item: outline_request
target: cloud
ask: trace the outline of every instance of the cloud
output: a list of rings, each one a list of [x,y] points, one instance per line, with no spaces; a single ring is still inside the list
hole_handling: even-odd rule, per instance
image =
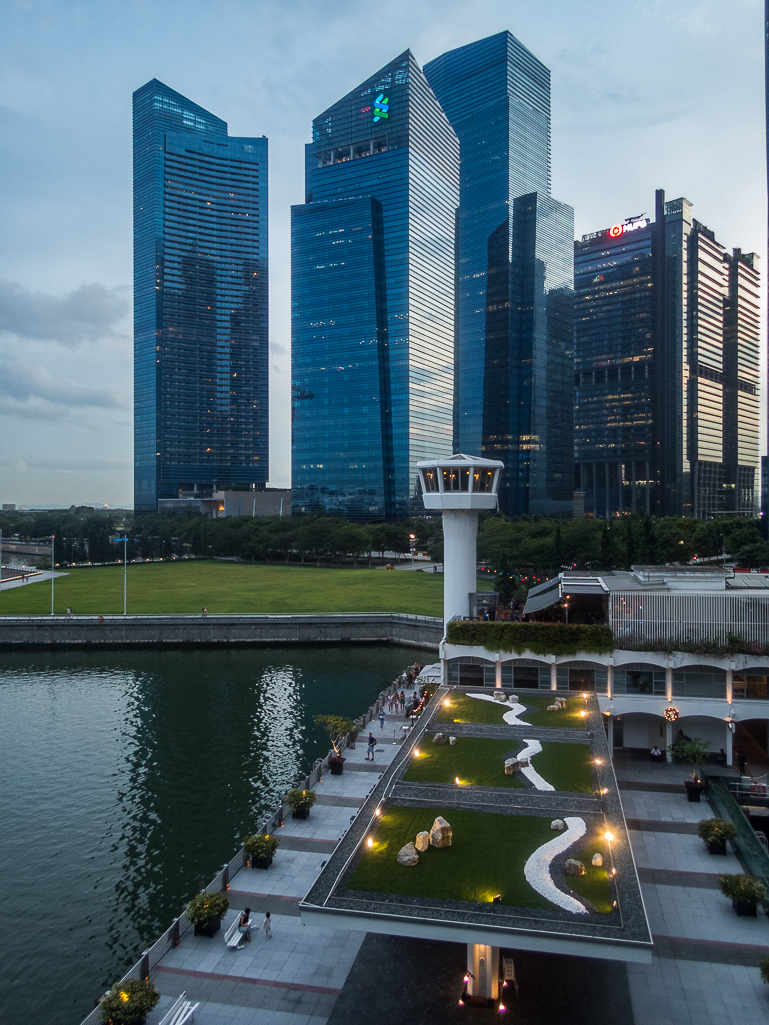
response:
[[[35,292],[16,282],[0,277],[0,330],[23,338],[57,342],[62,345],[72,347],[106,337],[122,337],[113,327],[127,313],[129,302],[120,295],[120,289],[110,289],[98,283],[84,284],[61,298],[41,291]]]
[[[115,387],[88,387],[68,380],[55,378],[50,372],[40,365],[17,360],[0,358],[0,393],[18,402],[26,402],[31,399],[43,399],[61,406],[72,407],[96,407],[108,409],[124,409],[129,407],[129,398],[123,390]]]
[[[270,352],[276,355],[287,355],[289,352],[289,348],[277,342],[270,342],[269,346]]]

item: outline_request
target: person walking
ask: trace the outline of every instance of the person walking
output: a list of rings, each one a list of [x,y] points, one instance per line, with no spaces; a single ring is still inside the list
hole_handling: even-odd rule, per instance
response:
[[[400,705],[400,712],[403,713],[405,712],[405,691],[401,690],[399,699]]]
[[[271,916],[269,910],[265,914],[265,918],[262,924],[262,928],[264,931],[267,939],[272,939],[271,924]]]
[[[379,715],[380,726],[380,730],[383,730],[385,721],[385,714],[384,709],[381,709]]]
[[[376,742],[375,738],[372,732],[369,732],[367,747],[366,761],[374,761]]]

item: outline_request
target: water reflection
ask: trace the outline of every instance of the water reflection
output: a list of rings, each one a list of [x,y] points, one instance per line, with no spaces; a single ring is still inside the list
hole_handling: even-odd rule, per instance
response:
[[[0,797],[4,816],[0,866],[14,929],[0,934],[0,957],[4,966],[0,995],[4,1023],[15,1025],[34,1019],[77,1023],[92,1006],[92,1000],[167,926],[186,900],[231,857],[239,841],[328,748],[326,736],[314,726],[314,716],[322,711],[357,716],[413,657],[411,650],[381,646],[364,648],[260,649],[100,653],[18,654],[4,656],[0,676]],[[35,917],[41,913],[58,924],[42,945]],[[63,1015],[62,999],[72,1007]]]

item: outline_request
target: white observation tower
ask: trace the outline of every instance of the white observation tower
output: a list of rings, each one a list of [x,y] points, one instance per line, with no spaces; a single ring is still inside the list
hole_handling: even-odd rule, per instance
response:
[[[500,477],[504,464],[500,461],[458,454],[440,460],[417,463],[421,479],[425,510],[441,510],[443,514],[444,554],[444,625],[456,617],[468,617],[470,609],[470,594],[477,590],[476,542],[479,511],[497,508]]]

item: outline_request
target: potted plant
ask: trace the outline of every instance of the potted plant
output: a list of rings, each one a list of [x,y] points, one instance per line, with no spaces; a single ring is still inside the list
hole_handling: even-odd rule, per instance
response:
[[[221,928],[221,921],[229,909],[229,899],[222,893],[210,893],[202,892],[193,897],[186,909],[187,918],[195,927],[195,935],[211,937]]]
[[[689,802],[700,802],[701,794],[703,788],[699,773],[699,765],[703,763],[711,744],[700,737],[688,740],[680,740],[673,745],[672,752],[676,760],[692,765],[692,779],[685,782]]]
[[[160,999],[160,993],[152,983],[143,979],[133,979],[120,983],[116,983],[112,988],[98,1003],[102,1021],[111,1025],[139,1025],[145,1021],[148,1014],[156,1005]]]
[[[262,834],[245,836],[243,841],[245,852],[249,858],[251,868],[267,869],[271,864],[280,842],[279,838],[273,835]]]
[[[307,819],[311,809],[317,799],[317,794],[312,790],[304,790],[297,788],[293,788],[286,796],[286,802],[289,806],[291,810],[293,819]]]
[[[314,722],[327,732],[334,753],[329,758],[329,766],[332,775],[342,775],[345,758],[342,757],[342,743],[345,737],[356,729],[356,724],[350,719],[345,717],[332,715],[317,715]]]
[[[720,818],[704,819],[698,824],[698,836],[702,839],[711,855],[726,855],[726,840],[733,840],[737,834],[737,827],[731,822]]]
[[[732,901],[733,908],[738,916],[742,915],[756,917],[757,913],[756,909],[758,904],[764,900],[766,895],[766,887],[762,881],[751,876],[742,874],[727,874],[720,876],[718,882],[721,893]]]

